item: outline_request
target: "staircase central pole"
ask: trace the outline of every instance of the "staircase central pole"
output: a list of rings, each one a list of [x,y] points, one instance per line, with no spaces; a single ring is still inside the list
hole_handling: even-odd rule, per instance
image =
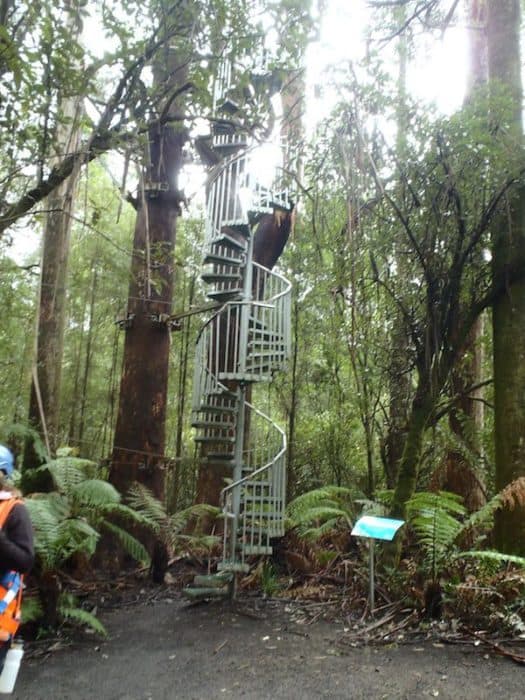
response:
[[[239,359],[237,371],[241,376],[245,375],[248,346],[249,320],[251,310],[253,275],[253,238],[251,230],[247,242],[246,259],[243,280],[243,290],[239,313]],[[237,408],[236,443],[235,441],[233,478],[234,482],[239,481],[243,475],[246,416],[246,399],[247,383],[241,379],[237,389]],[[239,485],[232,494],[233,506],[233,518],[231,535],[230,552],[232,561],[236,561],[237,546],[240,522],[241,486]]]

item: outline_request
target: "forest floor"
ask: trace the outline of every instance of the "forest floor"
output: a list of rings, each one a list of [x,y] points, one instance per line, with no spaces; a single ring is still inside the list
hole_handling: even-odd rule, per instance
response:
[[[497,654],[497,647],[476,639],[436,633],[409,633],[406,616],[396,623],[387,612],[354,624],[333,602],[261,597],[245,593],[232,603],[223,601],[195,604],[184,602],[174,586],[153,587],[143,582],[122,596],[98,596],[99,606],[97,613],[109,632],[107,640],[84,634],[75,639],[39,640],[25,645],[27,650],[12,699],[21,700],[205,700],[221,698],[270,699],[279,700],[321,698],[405,699],[432,698],[480,700],[497,696],[510,700],[525,697],[523,666]],[[385,624],[388,620],[391,629],[378,645],[373,631]]]

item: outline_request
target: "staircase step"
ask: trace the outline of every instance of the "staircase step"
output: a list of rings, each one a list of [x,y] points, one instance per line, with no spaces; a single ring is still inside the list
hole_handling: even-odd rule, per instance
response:
[[[236,250],[243,252],[246,252],[246,242],[242,240],[239,240],[224,232],[221,232],[221,234],[212,240],[210,244],[212,246],[224,246],[231,249]]]
[[[235,237],[235,236],[240,234],[244,238],[246,239],[250,237],[251,231],[249,224],[239,220],[234,221],[229,221],[223,222],[223,225],[221,227],[221,233]]]
[[[227,436],[196,436],[195,439],[196,442],[209,443],[214,443],[235,444],[235,437]]]
[[[207,292],[207,297],[221,301],[233,300],[242,296],[243,290],[238,288],[234,289],[228,290],[215,290]]]
[[[256,358],[264,359],[268,358],[277,357],[282,358],[287,354],[285,350],[278,350],[270,348],[266,350],[260,350],[256,352],[250,352],[249,357],[251,359],[258,359]]]
[[[228,429],[233,429],[235,426],[235,422],[220,421],[214,421],[196,420],[191,423],[192,427],[197,428],[202,428],[206,429],[210,428],[223,430]]]
[[[207,452],[205,459],[206,463],[220,463],[218,462],[230,463],[234,458],[234,453],[216,452]]]
[[[287,349],[285,343],[282,338],[276,339],[270,339],[272,336],[269,332],[266,338],[261,337],[257,338],[253,338],[248,341],[248,348],[252,348],[256,350],[260,348],[261,351],[272,350],[285,353]]]
[[[218,564],[217,569],[220,571],[222,571],[246,573],[250,571],[250,565],[239,562],[223,561]]]
[[[242,279],[241,275],[237,273],[224,273],[215,272],[211,273],[206,273],[201,275],[202,281],[208,284],[215,284],[223,282],[237,282]]]
[[[192,587],[203,588],[221,588],[233,581],[233,573],[229,572],[219,572],[221,573],[206,575],[196,575],[194,578]]]
[[[250,546],[246,545],[242,547],[243,554],[247,556],[260,555],[271,555],[273,552],[273,548],[270,546]]]
[[[204,600],[212,598],[227,598],[230,594],[230,587],[228,585],[221,588],[211,587],[185,587],[181,592],[184,597],[194,601],[200,600]]]
[[[272,482],[268,480],[251,480],[244,483],[245,489],[254,488],[269,487]],[[243,468],[243,476],[248,476],[253,471],[252,469],[245,471]]]
[[[236,129],[235,125],[228,121],[222,122],[215,122],[212,127],[213,133],[219,135],[233,135]]]
[[[242,265],[244,262],[241,258],[237,258],[229,256],[217,254],[218,253],[208,253],[204,258],[203,265],[215,264],[220,265],[228,265],[233,267]]]
[[[233,406],[218,406],[214,404],[202,404],[196,412],[201,413],[207,412],[214,413],[225,413],[232,414],[236,412],[236,408]]]
[[[240,109],[239,105],[233,99],[229,98],[225,98],[223,102],[217,105],[217,109],[227,114],[232,115],[236,114]]]

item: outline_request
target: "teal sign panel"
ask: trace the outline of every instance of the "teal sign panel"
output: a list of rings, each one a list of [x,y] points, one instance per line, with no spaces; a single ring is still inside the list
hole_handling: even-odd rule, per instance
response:
[[[351,532],[352,536],[371,538],[381,540],[392,541],[398,529],[403,525],[406,521],[374,516],[362,516],[355,524]]]

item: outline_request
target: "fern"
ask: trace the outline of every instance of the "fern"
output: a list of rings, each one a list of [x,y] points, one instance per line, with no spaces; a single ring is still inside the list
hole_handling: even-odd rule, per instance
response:
[[[42,618],[43,614],[43,608],[40,600],[35,596],[24,596],[22,604],[22,622],[25,623],[36,621]]]
[[[301,538],[316,540],[337,527],[341,520],[350,527],[355,519],[355,510],[353,502],[357,495],[354,491],[348,488],[330,485],[307,492],[299,496],[288,504],[286,530],[294,529]]]
[[[150,557],[144,546],[134,537],[124,529],[114,524],[104,520],[103,527],[110,532],[115,535],[126,552],[136,561],[138,561],[148,565],[150,564]]]
[[[172,514],[168,514],[164,504],[155,497],[148,488],[141,484],[135,484],[130,491],[129,498],[130,507],[134,508],[159,538],[163,542],[171,549],[175,551],[183,545],[190,547],[208,549],[218,543],[218,538],[213,536],[204,536],[198,532],[203,519],[216,518],[221,513],[218,508],[205,504],[197,504]],[[184,534],[191,523],[193,530],[191,534]]]
[[[108,636],[106,628],[104,626],[95,615],[79,607],[77,599],[71,594],[62,594],[59,599],[58,607],[58,611],[62,619],[68,620],[80,625],[89,627],[99,634],[104,637]]]
[[[87,459],[83,459],[67,456],[69,457],[60,457],[49,461],[45,464],[37,469],[34,473],[44,472],[48,472],[51,476],[54,485],[57,490],[62,493],[70,493],[73,488],[87,479],[96,476],[97,464]]]
[[[80,506],[95,509],[102,507],[107,507],[108,505],[117,504],[121,501],[121,496],[114,486],[107,482],[97,479],[86,479],[72,487],[70,492],[72,501]]]
[[[511,563],[515,564],[525,570],[525,557],[503,553],[498,551],[490,550],[485,551],[472,551],[462,552],[457,555],[458,558],[468,557],[472,558],[488,560],[506,564]]]
[[[424,562],[431,573],[433,581],[437,579],[444,560],[462,528],[460,519],[467,512],[461,502],[461,498],[455,494],[444,491],[438,492],[421,492],[414,495],[407,503],[407,517],[418,537],[418,540],[424,551]]]

